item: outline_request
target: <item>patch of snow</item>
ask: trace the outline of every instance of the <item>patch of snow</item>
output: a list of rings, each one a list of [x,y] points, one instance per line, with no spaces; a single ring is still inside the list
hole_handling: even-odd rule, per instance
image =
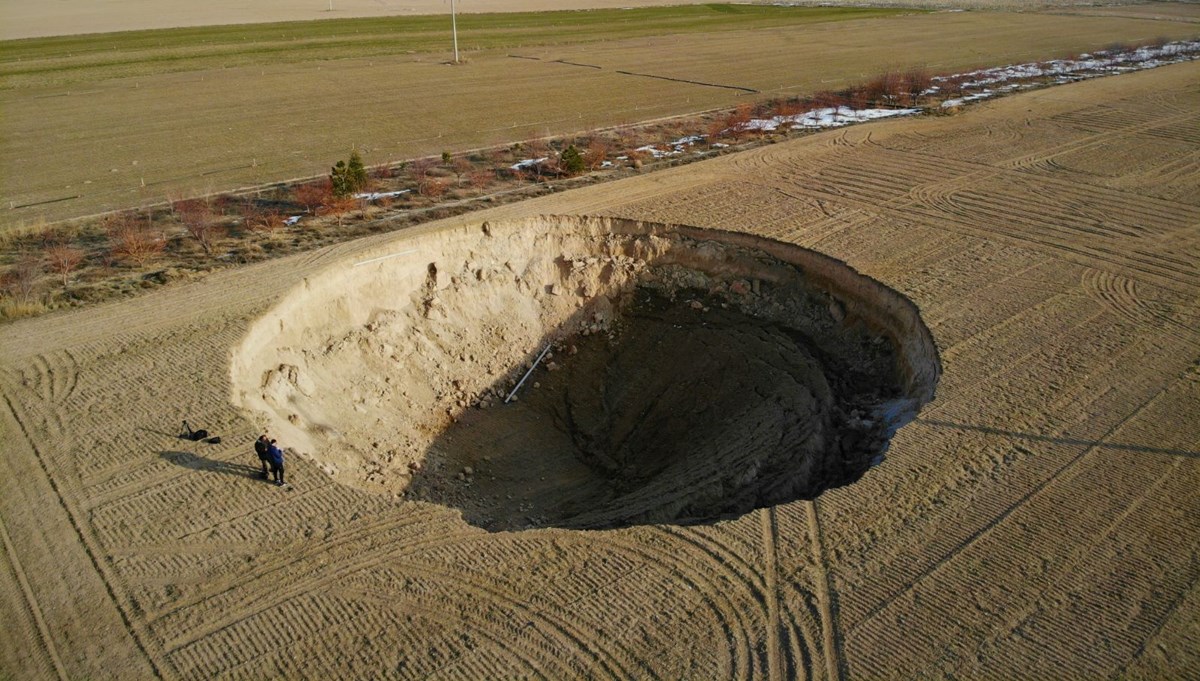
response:
[[[679,154],[680,150],[665,151],[658,148],[654,145],[646,145],[636,149],[634,151],[651,154],[653,158],[658,159],[668,156]]]
[[[1010,81],[1052,77],[1056,83],[1061,83],[1148,68],[1194,59],[1200,51],[1200,40],[1170,42],[1161,46],[1141,47],[1131,52],[1107,51],[1080,55],[1078,59],[1064,59],[1018,64],[978,70],[946,77],[933,77],[934,82],[943,82],[950,79],[967,78],[960,86],[965,90],[1002,86]],[[936,84],[926,92],[933,92],[937,90]]]
[[[673,147],[676,151],[680,151],[685,147],[690,146],[703,141],[705,139],[703,135],[690,135],[678,139],[670,143],[670,146]]]
[[[549,157],[540,157],[542,158],[530,159],[523,159],[509,167],[513,170],[519,170],[536,166],[549,160]]]
[[[373,202],[385,198],[391,198],[412,192],[408,189],[388,192],[373,192],[354,194],[352,198],[365,199]]]
[[[820,128],[837,127],[876,119],[917,114],[919,110],[914,108],[896,109],[866,109],[858,110],[845,106],[840,106],[812,110],[806,113],[790,116],[776,116],[769,119],[752,119],[742,127],[747,130],[773,131],[784,125],[807,128]]]

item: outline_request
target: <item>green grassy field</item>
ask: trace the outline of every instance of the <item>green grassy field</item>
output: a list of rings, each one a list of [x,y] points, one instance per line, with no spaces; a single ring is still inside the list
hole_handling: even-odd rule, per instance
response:
[[[419,16],[333,20],[127,32],[31,39],[0,42],[0,88],[16,88],[89,82],[102,79],[195,70],[424,53],[451,53],[450,24],[448,16]],[[694,6],[530,13],[464,14],[458,18],[460,52],[468,54],[476,51],[581,44],[641,37],[788,27],[828,22],[890,16],[914,10],[831,7],[787,7],[715,4]]]

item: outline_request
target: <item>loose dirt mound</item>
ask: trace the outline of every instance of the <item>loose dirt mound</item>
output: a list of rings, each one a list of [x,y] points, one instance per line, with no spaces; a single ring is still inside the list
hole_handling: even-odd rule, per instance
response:
[[[472,523],[497,530],[543,525],[602,527],[632,523],[708,519],[802,498],[852,482],[884,454],[889,437],[931,399],[940,368],[931,338],[912,305],[897,294],[826,257],[781,243],[739,235],[631,222],[548,217],[416,238],[408,249],[336,267],[309,281],[252,330],[233,365],[239,403],[267,414],[269,422],[343,483],[461,508]],[[504,401],[538,356],[543,356],[515,399]]]

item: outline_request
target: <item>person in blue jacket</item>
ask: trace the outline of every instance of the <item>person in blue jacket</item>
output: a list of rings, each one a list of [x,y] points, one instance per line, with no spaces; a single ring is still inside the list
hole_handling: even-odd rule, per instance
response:
[[[282,449],[276,444],[276,440],[271,439],[267,450],[267,454],[271,472],[274,478],[275,485],[280,486],[284,486],[284,459]]]

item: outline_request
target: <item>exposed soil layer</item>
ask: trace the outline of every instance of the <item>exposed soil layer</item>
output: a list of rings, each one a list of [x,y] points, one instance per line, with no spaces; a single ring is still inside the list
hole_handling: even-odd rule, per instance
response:
[[[765,239],[619,221],[545,218],[463,231],[442,243],[437,258],[419,236],[409,251],[330,270],[328,287],[313,279],[261,327],[281,331],[268,343],[252,334],[234,370],[244,405],[258,408],[331,475],[348,484],[459,508],[470,523],[497,531],[549,525],[594,528],[645,522],[696,522],[819,494],[856,480],[883,456],[889,437],[929,400],[941,368],[928,332],[901,296],[820,255]],[[518,381],[549,346],[515,398],[505,401]]]

